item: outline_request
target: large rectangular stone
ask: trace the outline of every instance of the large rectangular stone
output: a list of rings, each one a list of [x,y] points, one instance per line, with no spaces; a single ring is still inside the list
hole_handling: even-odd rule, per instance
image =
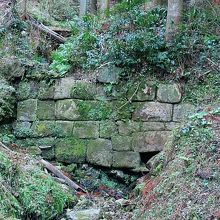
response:
[[[56,102],[55,113],[56,119],[61,120],[76,120],[80,118],[80,116],[77,105],[75,101],[76,100],[69,99],[65,99],[67,100],[60,100]]]
[[[71,98],[78,99],[88,100],[92,100],[96,98],[97,92],[97,88],[95,83],[93,83],[81,80],[78,80],[74,82],[71,89]]]
[[[57,137],[62,132],[62,128],[58,127],[57,126],[55,121],[37,121],[32,124],[31,128],[33,131],[35,137],[45,137],[52,136]]]
[[[98,138],[99,136],[99,122],[86,121],[83,121],[79,122],[74,122],[73,125],[73,136],[77,137],[78,138]]]
[[[173,120],[173,121],[180,122],[184,120],[184,119],[195,111],[195,106],[194,106],[191,104],[183,103],[185,104],[174,105]]]
[[[41,100],[55,99],[54,98],[55,88],[53,84],[52,85],[46,82],[47,81],[42,81],[41,80],[38,94],[38,98]]]
[[[113,160],[112,155],[112,145],[110,140],[102,139],[98,139],[94,140],[90,140],[88,141],[87,150],[87,161],[92,164],[95,165],[103,166],[104,167],[111,167],[112,165]]]
[[[133,135],[132,146],[133,150],[137,152],[150,152],[159,151],[163,150],[163,148],[169,137],[170,133],[169,131],[150,131],[148,132],[140,132]]]
[[[133,118],[134,120],[149,121],[171,121],[172,117],[172,104],[163,103],[153,102],[147,102],[145,103],[137,103],[136,105],[136,109],[133,114]]]
[[[101,121],[100,124],[100,137],[103,138],[111,138],[113,136],[118,134],[118,131],[116,123],[112,121]]]
[[[140,158],[140,154],[137,152],[128,151],[126,152],[113,152],[113,167],[116,168],[136,168],[140,166],[141,159]]]
[[[140,127],[141,123],[140,122],[136,122],[129,120],[125,121],[119,121],[117,122],[118,126],[119,134],[122,135],[130,135],[135,132],[139,132],[140,131]]]
[[[35,99],[30,99],[20,102],[18,102],[17,111],[17,120],[22,121],[35,121],[37,118],[37,113],[36,115],[37,109],[37,100]]]
[[[60,137],[68,137],[72,136],[73,128],[73,123],[75,122],[67,121],[56,121],[56,125],[57,129],[59,129],[61,132],[57,135]]]
[[[54,99],[62,99],[71,98],[72,87],[76,80],[72,77],[68,77],[64,78],[57,80],[55,84]]]
[[[55,102],[53,101],[39,101],[38,99],[37,108],[37,118],[40,120],[54,120],[55,118]]]
[[[78,139],[74,138],[67,138],[63,139],[59,139],[56,144],[55,147],[55,155],[57,160],[64,163],[81,163],[85,162],[86,156],[86,142],[83,140]]]
[[[130,136],[122,136],[116,135],[112,137],[112,142],[113,150],[118,151],[128,151],[132,149],[132,137]]]
[[[160,84],[158,88],[157,95],[157,100],[161,102],[170,103],[179,103],[181,101],[182,95],[180,88],[181,87],[177,84]]]
[[[141,131],[161,131],[166,130],[166,124],[163,122],[143,122],[142,124]]]

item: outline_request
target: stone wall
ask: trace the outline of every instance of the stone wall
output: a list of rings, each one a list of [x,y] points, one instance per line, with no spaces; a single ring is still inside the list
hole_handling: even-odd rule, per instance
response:
[[[123,168],[138,168],[141,163],[140,153],[155,152],[161,151],[171,131],[183,118],[185,114],[194,108],[188,104],[181,104],[181,92],[177,84],[161,84],[157,85],[152,82],[144,81],[134,83],[129,85],[118,83],[118,76],[119,70],[113,68],[106,71],[101,71],[93,83],[83,80],[75,80],[73,76],[56,80],[55,84],[50,86],[45,82],[38,83],[33,81],[29,82],[22,82],[18,85],[17,94],[18,101],[17,112],[17,120],[14,125],[14,132],[18,140],[18,144],[25,147],[39,146],[44,157],[48,159],[55,159],[61,162],[70,163],[82,163],[87,162],[92,164],[106,167]]]

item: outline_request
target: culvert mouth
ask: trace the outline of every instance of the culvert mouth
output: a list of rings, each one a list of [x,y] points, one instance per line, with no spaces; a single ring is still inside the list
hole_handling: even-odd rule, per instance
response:
[[[142,164],[146,165],[149,160],[156,155],[160,153],[160,151],[154,151],[150,152],[142,152],[140,153],[141,163]]]

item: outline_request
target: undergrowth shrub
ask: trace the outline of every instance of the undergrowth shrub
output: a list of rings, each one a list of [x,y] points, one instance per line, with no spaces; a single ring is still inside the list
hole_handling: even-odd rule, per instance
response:
[[[104,21],[96,17],[87,16],[80,20],[75,20],[72,24],[73,35],[69,38],[67,42],[59,47],[52,55],[53,62],[50,67],[54,71],[64,74],[74,69],[95,69],[101,66],[111,63],[124,68],[129,72],[149,74],[156,73],[160,76],[165,75],[178,79],[194,77],[207,70],[217,71],[220,51],[219,42],[218,25],[220,17],[219,14],[219,9],[211,7],[198,8],[191,8],[184,12],[183,20],[179,27],[179,30],[172,42],[166,43],[165,38],[166,9],[160,8],[154,8],[151,10],[146,10],[137,5],[131,5],[130,10],[126,10],[120,5],[116,4],[110,12],[108,18]]]

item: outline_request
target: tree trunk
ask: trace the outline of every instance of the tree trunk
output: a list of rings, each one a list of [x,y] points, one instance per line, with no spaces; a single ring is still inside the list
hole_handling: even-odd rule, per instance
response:
[[[105,10],[109,9],[110,4],[109,0],[101,0],[100,3],[100,7],[101,11],[105,11]]]
[[[87,14],[88,8],[88,0],[80,0],[80,16],[83,16]]]
[[[91,9],[91,13],[93,14],[97,14],[97,0],[90,0],[91,2],[90,1]]]
[[[179,22],[180,22],[183,9],[183,0],[168,0],[168,10],[167,15],[166,32],[166,40],[168,41],[172,40],[172,38],[177,31],[177,29]]]

